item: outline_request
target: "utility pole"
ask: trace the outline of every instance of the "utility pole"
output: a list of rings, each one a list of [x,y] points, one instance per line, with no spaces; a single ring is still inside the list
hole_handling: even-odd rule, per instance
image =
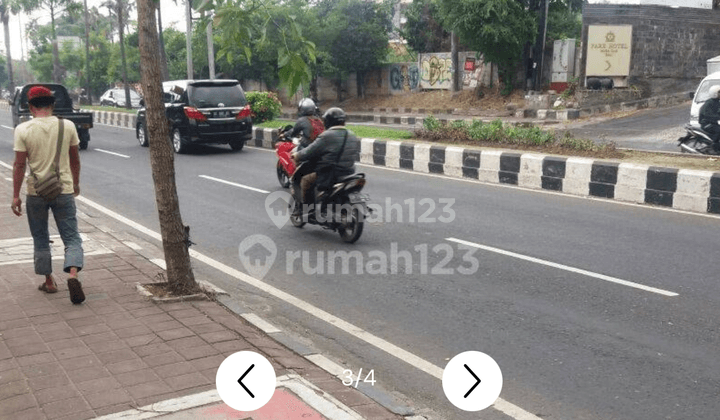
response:
[[[88,102],[87,105],[92,105],[91,93],[90,88],[90,65],[89,32],[88,11],[87,0],[84,0],[85,41],[86,76],[85,81],[85,91],[86,97]]]
[[[191,0],[186,0],[186,41],[187,63],[187,78],[191,80],[194,79],[194,75],[192,55],[192,15]]]
[[[209,76],[210,80],[215,79],[215,72],[214,51],[213,30],[212,26],[213,22],[213,14],[211,10],[210,14],[210,18],[207,27],[207,44],[208,56]]]
[[[451,61],[453,70],[452,75],[452,92],[460,92],[460,82],[459,84],[460,73],[458,51],[458,38],[456,32],[452,30],[451,35]]]

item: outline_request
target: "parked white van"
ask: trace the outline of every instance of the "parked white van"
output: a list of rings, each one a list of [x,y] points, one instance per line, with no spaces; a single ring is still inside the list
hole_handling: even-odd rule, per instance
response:
[[[691,108],[690,124],[694,127],[700,127],[698,120],[699,118],[699,110],[707,99],[709,99],[709,88],[715,85],[720,85],[720,72],[715,72],[705,77],[699,85],[693,97]]]

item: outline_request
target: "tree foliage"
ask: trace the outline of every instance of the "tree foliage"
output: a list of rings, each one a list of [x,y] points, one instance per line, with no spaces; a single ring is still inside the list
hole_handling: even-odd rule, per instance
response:
[[[486,60],[498,65],[501,78],[505,85],[505,92],[511,91],[514,71],[526,45],[534,39],[537,33],[537,25],[534,14],[527,9],[518,0],[439,0],[439,7],[440,17],[446,30],[457,32],[460,41],[472,49],[482,53]]]
[[[417,53],[446,52],[450,50],[450,33],[444,29],[441,23],[437,20],[438,12],[438,7],[436,2],[432,0],[414,0],[405,11],[405,16],[407,20],[400,32],[401,36],[405,39],[410,47]]]

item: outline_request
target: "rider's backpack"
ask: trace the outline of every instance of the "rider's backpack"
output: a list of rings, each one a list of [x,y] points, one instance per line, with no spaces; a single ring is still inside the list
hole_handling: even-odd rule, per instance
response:
[[[324,130],[324,124],[322,120],[318,118],[312,117],[308,118],[310,122],[312,127],[312,131],[309,139],[311,142],[315,140]]]

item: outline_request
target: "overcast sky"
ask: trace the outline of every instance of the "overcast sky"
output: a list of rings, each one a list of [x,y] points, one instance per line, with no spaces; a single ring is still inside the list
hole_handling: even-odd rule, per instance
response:
[[[38,11],[29,16],[25,14],[15,15],[10,15],[10,31],[11,51],[12,57],[15,61],[21,57],[21,48],[24,49],[24,55],[26,59],[29,53],[26,48],[32,48],[30,41],[26,39],[25,27],[30,20],[35,18],[39,18],[41,23],[46,23],[50,21],[49,11]],[[179,0],[177,5],[171,0],[161,0],[163,27],[170,27],[172,26],[181,31],[185,30],[185,1]],[[0,50],[5,57],[5,47],[4,30],[0,29]],[[99,7],[103,0],[88,0],[88,7]],[[137,9],[135,8],[132,13],[131,20],[137,20]],[[100,14],[107,14],[107,8],[100,8]],[[22,47],[18,40],[23,39]]]

